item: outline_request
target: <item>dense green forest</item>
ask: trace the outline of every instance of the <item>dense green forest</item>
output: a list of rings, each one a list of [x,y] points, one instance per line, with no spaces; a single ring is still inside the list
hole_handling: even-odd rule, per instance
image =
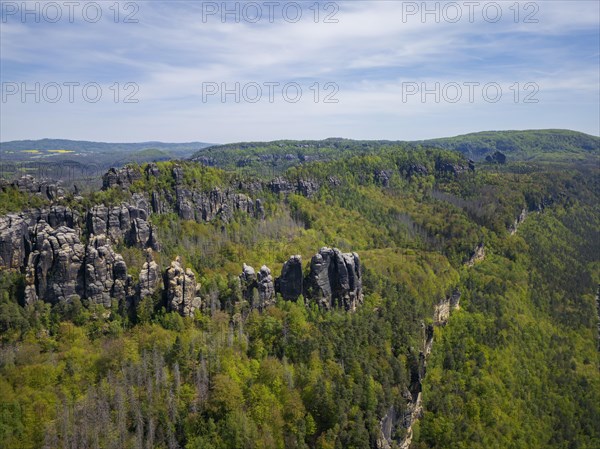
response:
[[[199,280],[202,309],[191,318],[167,311],[163,289],[141,299],[132,310],[114,300],[111,309],[77,300],[52,304],[39,300],[24,307],[25,272],[0,268],[0,446],[8,448],[160,448],[215,449],[238,448],[397,448],[411,436],[411,448],[600,448],[600,385],[596,294],[600,278],[600,171],[597,164],[598,138],[574,139],[568,148],[551,147],[551,157],[534,157],[539,147],[550,145],[533,134],[524,142],[514,137],[515,151],[490,145],[489,151],[506,151],[506,164],[473,163],[454,148],[420,144],[332,140],[231,146],[230,151],[200,151],[201,162],[157,162],[157,176],[147,176],[149,166],[130,166],[138,175],[127,187],[116,186],[81,197],[69,194],[55,202],[84,214],[97,204],[117,205],[137,194],[190,190],[207,193],[216,187],[261,198],[264,218],[235,211],[228,217],[186,221],[174,212],[152,213],[148,217],[161,243],[153,258],[163,270],[178,256]],[[312,256],[324,245],[358,253],[362,264],[364,303],[354,312],[321,309],[307,297],[288,302],[278,294],[274,305],[258,311],[242,294],[239,278],[244,263],[256,267],[267,265],[277,277],[290,255],[301,254],[305,271]],[[45,205],[40,199],[7,186],[0,193],[1,214]],[[115,244],[135,280],[147,256],[143,248]],[[458,291],[461,304],[444,324],[434,319],[435,307]],[[291,183],[310,182],[313,191],[279,191],[267,187],[273,174]],[[422,393],[422,418],[406,426],[403,419]],[[382,420],[392,419],[391,435],[382,435]],[[428,332],[433,332],[433,352],[425,358]],[[220,154],[219,168],[206,166]],[[249,154],[247,162],[238,162],[240,153]],[[182,170],[176,185],[172,172]],[[477,248],[486,253],[474,258]],[[291,149],[304,148],[300,156]]]

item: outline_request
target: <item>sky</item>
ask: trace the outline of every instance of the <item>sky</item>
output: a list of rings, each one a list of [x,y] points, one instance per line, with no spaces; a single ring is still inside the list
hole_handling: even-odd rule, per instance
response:
[[[560,128],[600,135],[600,1],[485,2],[318,1],[302,2],[275,1],[257,2],[147,1],[118,2],[1,1],[0,30],[0,141],[51,138],[120,142],[158,141],[171,142],[203,141],[213,143],[339,137],[361,139],[417,140],[489,130]]]

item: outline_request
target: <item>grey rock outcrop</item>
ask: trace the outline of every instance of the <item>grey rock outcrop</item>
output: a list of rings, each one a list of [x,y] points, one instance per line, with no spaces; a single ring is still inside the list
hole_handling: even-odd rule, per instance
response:
[[[296,301],[303,292],[303,283],[302,260],[300,255],[295,255],[290,257],[288,261],[285,262],[282,268],[281,276],[275,280],[275,291],[281,294],[284,299],[289,300]]]
[[[105,235],[100,235],[96,236],[91,236],[90,241],[85,250],[84,295],[92,303],[102,305],[106,307],[111,307],[112,298],[122,302],[126,299],[129,283],[126,264],[122,256],[114,251],[111,246],[109,241]]]
[[[384,187],[388,187],[389,185],[390,179],[392,175],[391,171],[387,170],[375,170],[374,175],[374,179],[375,183]]]
[[[275,291],[273,278],[271,274],[271,270],[265,265],[263,265],[260,270],[257,277],[257,282],[259,297],[260,302],[259,307],[261,309],[270,305],[273,304],[275,296]]]
[[[427,176],[429,173],[429,171],[426,166],[425,166],[421,164],[412,164],[407,167],[406,172],[408,177],[421,176]]]
[[[129,166],[127,166],[120,169],[110,168],[107,173],[104,174],[102,178],[103,182],[102,190],[106,190],[110,188],[118,186],[118,187],[125,188],[129,187],[133,183],[137,180],[141,179],[142,175],[138,170]]]
[[[485,247],[483,243],[480,243],[474,250],[471,255],[469,259],[466,261],[465,265],[471,267],[476,263],[484,260],[485,258]]]
[[[151,249],[148,249],[146,255],[146,261],[143,265],[139,277],[138,295],[140,299],[153,295],[157,290],[163,286],[163,282],[159,266],[154,260]]]
[[[244,263],[242,272],[239,277],[242,294],[243,298],[250,303],[251,307],[261,310],[274,303],[275,296],[275,291],[273,279],[270,269],[264,264],[257,274],[254,268]]]
[[[147,220],[148,215],[147,204],[144,199],[133,197],[135,205],[124,203],[119,206],[109,207],[102,205],[93,206],[87,215],[87,232],[90,234],[99,235],[104,234],[108,236],[113,243],[123,242],[130,246],[142,248],[150,247],[157,250],[159,245],[154,231],[151,225]]]
[[[490,163],[501,164],[505,164],[507,159],[506,155],[503,153],[499,151],[495,151],[493,154],[489,155],[486,156],[485,160]]]
[[[437,160],[435,167],[437,172],[443,175],[450,175],[457,176],[465,172],[474,171],[474,165],[471,166],[469,163],[465,164],[459,162],[453,163],[445,161]]]
[[[29,193],[41,196],[43,198],[51,201],[64,196],[64,190],[60,185],[60,184],[54,181],[43,179],[39,180],[31,175],[25,175],[9,184],[8,183],[5,187],[11,186],[23,192]]]
[[[308,197],[312,196],[319,189],[319,185],[315,181],[299,179],[294,182],[281,177],[279,177],[274,179],[267,184],[267,188],[272,192],[276,194],[282,193],[287,194],[293,193],[302,195]]]
[[[21,212],[17,214],[10,214],[0,217],[0,267],[7,269],[21,269],[25,267],[28,255],[31,250],[32,245],[29,228],[42,220],[54,228],[65,226],[76,229],[79,221],[79,215],[74,211],[69,208],[61,206],[52,206],[48,208],[34,209]]]
[[[196,283],[195,275],[189,268],[184,269],[181,264],[181,258],[177,257],[172,263],[166,274],[167,305],[168,311],[175,311],[179,313],[183,316],[194,317],[194,311],[200,308],[201,304],[201,299],[199,296],[199,291],[200,285]]]
[[[62,225],[55,229],[43,220],[30,229],[32,247],[25,270],[26,283],[25,292],[25,302],[29,304],[39,299],[54,304],[60,302],[71,302],[74,298],[87,299],[89,303],[111,307],[112,300],[123,301],[127,299],[131,285],[131,279],[127,273],[127,266],[121,255],[114,251],[105,235],[91,236],[86,247],[82,243],[77,230]]]
[[[40,298],[53,304],[62,301],[71,301],[76,296],[80,298],[84,295],[84,274],[83,265],[86,251],[84,245],[80,241],[78,233],[74,230],[64,226],[54,229],[44,221],[40,221],[34,228],[32,239],[33,249],[29,255],[26,272],[25,302],[29,304]]]
[[[194,220],[198,222],[204,222],[219,218],[226,222],[230,221],[235,211],[239,211],[253,216],[264,216],[264,207],[261,206],[256,215],[255,214],[255,205],[258,206],[250,197],[242,193],[236,193],[229,189],[223,190],[219,188],[215,188],[207,192],[203,192],[192,190],[179,186],[175,190],[175,205],[174,210],[181,219],[188,220]]]
[[[352,312],[363,301],[362,286],[362,276],[359,256],[355,253],[342,253],[337,249],[332,249],[324,247],[311,259],[310,270],[307,280],[307,295],[312,300],[316,301],[319,306],[328,309],[336,307],[341,307]]]
[[[510,236],[516,234],[519,227],[525,220],[526,219],[529,212],[526,208],[523,208],[521,212],[517,218],[515,220],[512,226],[509,227]]]
[[[240,286],[243,298],[247,301],[251,303],[253,302],[254,289],[257,288],[257,276],[254,268],[244,263],[243,266],[242,272],[239,277],[240,282]]]
[[[18,269],[22,267],[26,261],[26,243],[28,240],[28,228],[29,224],[23,216],[19,214],[9,214],[0,218],[0,268],[11,269]]]
[[[146,166],[145,170],[146,178],[149,179],[152,177],[158,177],[160,173],[160,171],[156,163],[150,163]]]

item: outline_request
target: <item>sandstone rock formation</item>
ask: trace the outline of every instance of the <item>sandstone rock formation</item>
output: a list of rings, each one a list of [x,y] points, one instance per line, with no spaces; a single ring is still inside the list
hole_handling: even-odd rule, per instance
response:
[[[109,207],[102,205],[95,206],[88,212],[86,221],[88,233],[97,235],[104,234],[108,236],[113,243],[123,242],[130,246],[142,248],[150,247],[158,251],[159,245],[154,231],[147,219],[148,215],[147,204],[144,199],[139,197],[131,198],[138,204],[134,205],[124,203],[119,206]]]
[[[266,187],[272,192],[277,194],[282,193],[286,194],[293,193],[300,194],[307,197],[311,196],[318,190],[319,186],[315,181],[299,179],[295,182],[291,181],[281,177],[278,177],[269,182]]]
[[[194,311],[200,308],[201,304],[201,299],[199,296],[199,291],[200,285],[196,283],[195,274],[189,269],[184,269],[181,264],[181,258],[177,257],[172,263],[166,273],[167,309],[170,311],[177,311],[183,316],[194,317]]]
[[[253,267],[249,266],[244,263],[242,272],[239,277],[242,294],[243,298],[250,303],[251,307],[262,310],[272,304],[275,298],[275,291],[273,279],[270,269],[264,264],[257,274]]]
[[[70,228],[76,228],[80,216],[74,211],[69,208],[61,206],[51,206],[50,208],[34,209],[21,212],[17,214],[9,214],[5,216],[0,216],[0,268],[23,269],[27,262],[27,257],[31,249],[31,242],[29,228],[34,225],[40,220],[44,221],[54,228],[62,226],[66,226]]]
[[[129,187],[134,181],[141,179],[142,176],[140,172],[134,168],[129,166],[127,166],[120,169],[111,168],[102,177],[103,183],[102,189],[105,190],[117,186],[123,188]]]
[[[239,211],[251,215],[255,215],[255,202],[247,195],[240,193],[236,193],[229,189],[224,190],[215,188],[207,192],[202,192],[188,189],[184,187],[179,186],[175,188],[174,210],[181,219],[188,220],[194,220],[198,222],[210,221],[218,217],[222,219],[226,222],[230,221],[233,216],[234,211]],[[256,216],[264,216],[264,208],[261,206]],[[160,198],[153,199],[153,206],[156,202],[157,208],[160,206]]]
[[[144,263],[140,272],[139,279],[138,294],[139,300],[152,295],[160,288],[162,288],[163,284],[162,278],[159,266],[154,260],[151,249],[148,249],[146,253],[146,262]]]
[[[282,268],[281,276],[275,280],[275,291],[281,294],[284,299],[289,300],[296,301],[303,292],[303,282],[302,261],[300,255],[295,255],[290,257],[288,261],[285,262]]]
[[[259,310],[272,304],[273,304],[275,296],[275,291],[273,278],[271,274],[271,270],[265,265],[263,265],[258,273],[257,282],[259,297]]]
[[[26,256],[26,248],[25,244],[28,239],[28,223],[22,214],[9,214],[0,218],[0,268],[7,268],[18,269],[24,265]]]
[[[51,201],[64,196],[64,190],[60,185],[60,183],[50,180],[43,179],[39,180],[31,175],[26,175],[10,183],[6,183],[3,187],[4,188],[11,186],[23,192],[39,195],[43,198]]]
[[[111,307],[112,298],[118,301],[124,301],[127,295],[127,291],[130,281],[127,274],[127,267],[121,255],[114,252],[106,236],[102,234],[97,236],[91,236],[90,241],[85,250],[84,295],[91,303],[100,304],[106,307]]]
[[[77,231],[64,226],[54,229],[43,220],[34,227],[32,239],[33,248],[28,258],[26,273],[25,303],[29,304],[40,298],[53,304],[62,301],[72,301],[75,296],[81,298],[84,294],[84,272],[82,268],[85,256],[85,247],[81,244]]]
[[[257,288],[257,276],[254,268],[244,263],[242,272],[239,277],[240,281],[240,286],[243,298],[251,304],[253,300],[254,289]]]
[[[328,309],[336,307],[342,307],[347,310],[354,311],[363,300],[362,289],[361,269],[359,257],[356,253],[342,253],[337,249],[332,249],[324,247],[311,259],[310,270],[307,280],[307,295],[321,307]]]
[[[474,171],[474,164],[467,163],[466,165],[460,162],[452,163],[446,161],[438,160],[436,163],[435,168],[437,172],[443,174],[447,174],[457,176],[465,172]]]

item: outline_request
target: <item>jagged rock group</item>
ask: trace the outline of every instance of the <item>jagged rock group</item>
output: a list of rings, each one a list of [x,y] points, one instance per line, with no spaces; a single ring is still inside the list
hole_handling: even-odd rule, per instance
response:
[[[103,185],[103,190],[117,186],[124,188],[131,186],[135,181],[141,179],[142,177],[141,173],[135,168],[128,166],[121,169],[112,168],[106,173],[102,176]]]
[[[19,191],[38,195],[47,200],[54,200],[64,196],[64,190],[59,182],[45,179],[38,180],[38,179],[30,175],[25,175],[20,178],[11,182],[0,180],[0,188],[11,187],[17,188]]]
[[[103,205],[94,206],[87,214],[87,228],[90,234],[106,234],[114,243],[123,242],[130,246],[142,248],[150,247],[155,250],[159,250],[159,246],[155,231],[147,220],[148,214],[148,206],[146,200],[140,195],[134,195],[132,199],[135,205],[124,203],[119,206],[109,208]]]
[[[313,302],[323,309],[342,308],[353,312],[363,301],[360,258],[356,253],[343,253],[337,249],[332,249],[324,247],[311,259],[308,276],[304,277],[301,256],[297,255],[291,256],[283,265],[281,275],[273,282],[269,267],[263,266],[257,276],[253,268],[244,264],[242,273],[239,277],[243,298],[251,303],[253,307],[264,307],[273,302],[275,292],[280,293],[284,300],[297,301],[302,294],[307,302]],[[257,289],[259,305],[255,305],[254,289]]]
[[[311,259],[310,270],[307,280],[307,290],[320,306],[326,309],[340,307],[349,310],[355,310],[357,305],[362,301],[362,287],[361,270],[359,256],[355,253],[342,253],[337,249],[332,249],[324,247]]]
[[[274,303],[275,295],[275,291],[273,279],[271,271],[267,266],[263,265],[257,275],[253,267],[243,264],[243,270],[239,277],[242,294],[243,298],[250,303],[251,306],[260,310]]]
[[[34,226],[31,239],[32,249],[27,261],[26,276],[25,302],[30,305],[40,297],[48,302],[53,303],[64,301],[72,301],[74,296],[80,297],[84,295],[85,283],[83,267],[85,262],[86,249],[80,240],[78,233],[74,230],[65,226],[61,226],[55,229],[42,220]]]
[[[267,183],[267,188],[272,192],[277,194],[282,193],[286,194],[293,193],[301,194],[301,195],[309,197],[313,195],[318,190],[319,186],[316,182],[308,180],[299,179],[295,182],[279,177]]]

